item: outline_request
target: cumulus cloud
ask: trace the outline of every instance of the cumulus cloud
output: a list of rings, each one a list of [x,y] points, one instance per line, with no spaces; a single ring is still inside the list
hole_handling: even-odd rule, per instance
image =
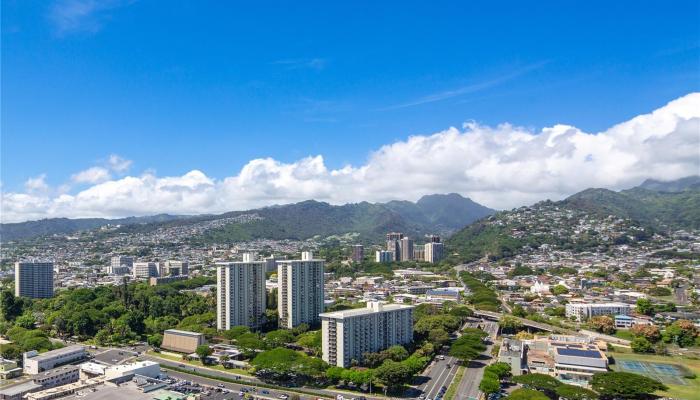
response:
[[[108,165],[111,170],[117,173],[124,173],[128,171],[132,164],[132,160],[125,159],[115,154],[111,154],[108,159]]]
[[[90,168],[75,174],[71,175],[71,180],[75,183],[97,183],[109,180],[111,176],[109,172],[106,168],[100,167],[92,167]]]
[[[48,191],[49,187],[45,180],[46,180],[46,174],[41,174],[39,176],[27,179],[24,185],[26,192],[31,193],[42,193]]]
[[[251,160],[235,175],[222,179],[211,178],[201,171],[193,170],[181,176],[159,177],[152,173],[124,177],[95,184],[74,194],[62,193],[51,195],[45,190],[22,193],[3,193],[2,220],[6,222],[58,216],[76,217],[145,215],[163,212],[189,214],[222,212],[313,199],[335,203],[400,199],[415,200],[424,194],[458,192],[490,207],[511,208],[549,198],[557,200],[589,187],[624,188],[636,185],[647,178],[669,180],[700,173],[700,93],[692,93],[648,114],[642,115],[598,133],[586,133],[573,126],[557,125],[536,131],[508,124],[486,126],[471,122],[430,135],[418,135],[384,146],[373,152],[363,165],[329,169],[321,154],[286,163],[269,158]]]

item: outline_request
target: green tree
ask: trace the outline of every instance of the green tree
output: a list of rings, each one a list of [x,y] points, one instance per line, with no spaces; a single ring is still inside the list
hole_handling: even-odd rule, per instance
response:
[[[514,333],[522,329],[523,325],[519,320],[511,316],[505,315],[500,319],[499,325],[500,325],[502,331]]]
[[[286,345],[295,341],[295,337],[290,330],[279,329],[281,330],[275,330],[267,333],[264,338],[264,341],[268,348],[284,347]]]
[[[479,385],[479,389],[486,394],[497,393],[500,389],[500,383],[498,380],[491,377],[484,376]]]
[[[32,313],[26,313],[16,318],[15,323],[16,326],[18,326],[22,327],[26,329],[32,329],[34,328],[36,323],[36,319]]]
[[[652,343],[648,341],[645,337],[635,337],[631,342],[630,346],[635,353],[654,353],[654,347]]]
[[[636,311],[641,314],[646,315],[652,315],[654,312],[654,307],[652,303],[649,299],[645,298],[639,298],[636,303]]]
[[[406,383],[410,382],[412,375],[410,370],[407,366],[400,362],[396,362],[391,360],[386,360],[383,364],[376,368],[375,373],[376,378],[385,385],[390,390],[396,389]]]
[[[550,398],[544,394],[538,391],[524,388],[520,388],[515,390],[503,399],[506,400],[550,400]]]
[[[694,345],[695,339],[698,335],[698,330],[690,320],[677,320],[665,329],[662,335],[664,342],[669,343],[674,343],[681,347],[689,347]]]
[[[408,358],[410,353],[406,350],[403,346],[399,345],[395,345],[390,347],[382,352],[385,358],[395,361],[402,361]]]
[[[562,285],[556,285],[552,287],[551,286],[550,293],[554,295],[560,295],[567,294],[569,293],[569,289]]]
[[[467,362],[479,356],[482,352],[486,350],[486,346],[483,343],[483,338],[487,336],[486,332],[476,329],[467,329],[459,338],[454,341],[450,348],[449,353],[450,355],[460,359],[464,362]]]
[[[430,331],[428,335],[428,341],[439,347],[449,342],[449,334],[442,329],[438,328]]]
[[[147,343],[152,346],[157,348],[161,346],[162,344],[163,339],[163,335],[161,334],[154,334],[147,337]]]
[[[557,388],[562,384],[560,381],[553,377],[545,374],[534,373],[530,374],[516,376],[512,378],[512,381],[518,383],[522,385],[526,388],[544,391],[548,393],[554,393]]]
[[[591,384],[592,389],[598,393],[604,399],[642,399],[657,391],[669,389],[658,381],[639,374],[624,372],[606,372],[595,374],[592,379]]]
[[[598,394],[592,391],[582,387],[573,385],[563,384],[556,388],[556,393],[559,397],[559,400],[596,400],[599,398]]]
[[[199,358],[202,364],[206,364],[207,363],[207,359],[213,352],[213,351],[208,345],[205,344],[197,346],[195,352]]]

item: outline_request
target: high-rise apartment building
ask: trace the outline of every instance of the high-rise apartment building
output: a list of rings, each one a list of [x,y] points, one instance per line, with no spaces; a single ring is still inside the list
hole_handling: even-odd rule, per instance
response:
[[[321,314],[322,328],[322,342],[323,360],[332,365],[343,367],[349,367],[353,360],[361,361],[363,354],[377,352],[398,344],[410,343],[413,339],[413,306],[396,304],[383,305],[377,302],[369,302],[365,309],[354,309]]]
[[[394,252],[390,251],[382,250],[377,250],[375,253],[375,262],[380,263],[389,263],[393,261],[394,261]]]
[[[265,261],[253,261],[251,262],[223,262],[217,263],[217,330],[227,330],[234,326],[247,326],[257,330],[263,323],[266,306]]]
[[[174,276],[185,276],[189,274],[189,264],[187,261],[179,260],[169,260],[161,265],[160,275],[161,277]]]
[[[353,262],[362,262],[364,258],[364,249],[363,245],[357,244],[352,246],[352,254],[351,258]]]
[[[160,277],[160,267],[159,263],[155,262],[134,262],[132,269],[132,275],[134,279],[147,279],[153,277]]]
[[[414,260],[413,248],[414,250],[414,244],[413,240],[407,237],[405,237],[400,240],[400,249],[401,255],[400,260],[405,261]]]
[[[428,240],[426,240],[430,243],[441,243],[441,239],[440,236],[436,235],[428,235]]]
[[[280,327],[292,329],[302,323],[316,325],[319,321],[319,314],[324,311],[324,267],[325,261],[320,259],[314,259],[312,252],[304,252],[301,260],[278,260],[278,310]]]
[[[417,245],[419,246],[414,246],[413,253],[414,257],[412,258],[416,261],[421,261],[419,262],[425,261],[425,247],[423,246]]]
[[[424,257],[426,262],[432,263],[436,263],[443,259],[444,255],[444,245],[441,243],[431,242],[424,245]]]
[[[392,252],[394,261],[401,261],[401,240],[404,237],[402,233],[396,232],[391,232],[386,235],[386,250]]]
[[[15,262],[15,295],[19,297],[40,298],[53,298],[54,290],[53,286],[54,276],[53,262],[31,262]]]

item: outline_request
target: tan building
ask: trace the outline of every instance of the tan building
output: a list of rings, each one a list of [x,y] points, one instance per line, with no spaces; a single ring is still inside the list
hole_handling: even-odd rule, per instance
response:
[[[171,329],[168,330],[164,331],[163,340],[161,348],[168,350],[189,354],[194,353],[197,347],[206,343],[204,335],[200,333]]]

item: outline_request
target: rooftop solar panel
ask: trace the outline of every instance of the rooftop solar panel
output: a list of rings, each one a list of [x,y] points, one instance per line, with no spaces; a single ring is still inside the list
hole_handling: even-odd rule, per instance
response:
[[[558,354],[566,356],[584,357],[589,358],[601,358],[601,354],[597,351],[587,350],[574,349],[570,348],[557,348]]]

